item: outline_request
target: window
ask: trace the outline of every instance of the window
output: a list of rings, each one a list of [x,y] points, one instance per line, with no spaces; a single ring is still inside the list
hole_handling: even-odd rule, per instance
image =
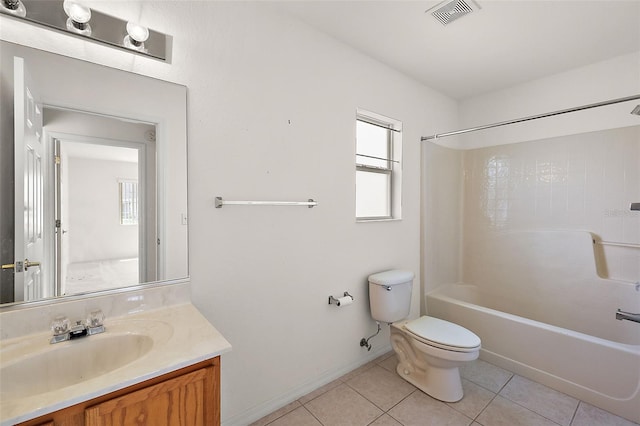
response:
[[[401,172],[401,139],[402,123],[396,120],[373,113],[358,110],[356,124],[356,217],[358,221],[389,219],[400,219]]]
[[[125,225],[138,225],[138,183],[135,181],[119,181],[119,188],[120,210],[120,224]]]

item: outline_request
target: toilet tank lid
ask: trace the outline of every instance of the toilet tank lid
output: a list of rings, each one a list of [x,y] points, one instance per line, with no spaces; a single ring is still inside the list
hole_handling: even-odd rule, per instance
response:
[[[410,271],[400,270],[389,270],[379,273],[373,274],[368,277],[368,281],[373,284],[391,286],[399,284],[403,284],[411,281],[414,277],[414,273]]]

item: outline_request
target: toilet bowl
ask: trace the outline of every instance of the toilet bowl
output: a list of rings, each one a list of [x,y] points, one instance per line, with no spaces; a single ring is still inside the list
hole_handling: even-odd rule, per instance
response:
[[[478,358],[481,342],[479,337],[465,328],[447,321],[432,317],[425,316],[412,320],[406,320],[410,312],[412,288],[414,275],[411,271],[389,270],[369,276],[369,294],[371,313],[374,320],[391,324],[391,343],[399,361],[397,372],[401,377],[432,397],[447,402],[457,402],[464,396],[459,372],[459,367],[464,363]]]
[[[401,377],[432,397],[445,402],[457,402],[464,396],[460,377],[459,368],[466,362],[472,361],[478,358],[481,343],[479,337],[470,331],[458,325],[432,317],[424,316],[410,321],[404,320],[391,324],[391,343],[399,361],[396,370]]]

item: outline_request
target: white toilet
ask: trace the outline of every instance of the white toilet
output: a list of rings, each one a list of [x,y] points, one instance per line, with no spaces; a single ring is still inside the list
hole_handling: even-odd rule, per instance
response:
[[[477,359],[481,344],[480,338],[472,332],[458,325],[434,317],[424,316],[414,320],[406,320],[410,310],[412,286],[414,275],[411,271],[391,270],[369,276],[369,294],[372,317],[377,321],[391,324],[391,343],[399,361],[397,372],[400,376],[432,397],[447,402],[457,402],[464,396],[458,368],[465,362]]]

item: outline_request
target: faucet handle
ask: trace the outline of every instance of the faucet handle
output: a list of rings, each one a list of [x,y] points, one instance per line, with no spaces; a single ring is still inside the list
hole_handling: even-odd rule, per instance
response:
[[[86,323],[87,327],[98,327],[103,325],[105,316],[101,310],[96,310],[89,313]]]
[[[63,335],[69,332],[71,324],[69,319],[64,316],[60,316],[55,318],[51,323],[51,329],[54,336],[58,336]]]
[[[90,335],[98,334],[104,332],[105,330],[104,324],[104,320],[105,316],[101,310],[96,310],[89,313],[86,320],[87,333]]]

